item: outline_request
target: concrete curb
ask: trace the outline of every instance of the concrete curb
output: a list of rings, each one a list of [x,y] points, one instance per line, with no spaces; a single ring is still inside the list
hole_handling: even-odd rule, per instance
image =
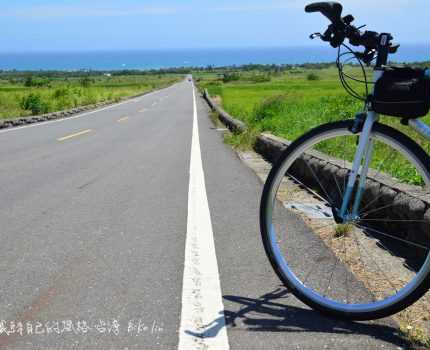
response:
[[[39,123],[52,120],[58,119],[62,119],[66,118],[85,112],[99,109],[100,108],[112,105],[136,98],[158,91],[163,89],[159,89],[157,90],[153,90],[120,99],[119,101],[105,101],[94,104],[78,107],[67,110],[54,112],[46,114],[41,115],[10,119],[0,119],[0,129],[11,128],[35,123]]]
[[[232,132],[237,133],[242,133],[246,131],[247,129],[246,125],[242,122],[236,119],[231,116],[219,106],[213,102],[207,90],[205,89],[203,93],[203,97],[207,102],[211,109],[217,113],[222,123],[228,127]]]
[[[387,175],[371,171],[368,177],[363,198],[363,204],[367,211],[374,211],[373,215],[369,213],[368,219],[374,217],[378,219],[385,218],[396,219],[400,222],[384,223],[384,229],[389,230],[402,239],[407,239],[430,247],[430,225],[419,221],[430,220],[430,195],[420,192],[416,186],[397,184]],[[312,174],[318,174],[319,180],[327,189],[331,189],[330,196],[334,198],[339,197],[338,192],[339,184],[343,184],[348,174],[343,168],[343,161],[339,160],[316,151],[305,155],[306,162],[302,159],[297,160],[291,169],[292,175],[311,188],[318,188],[318,184]],[[268,133],[263,133],[258,136],[254,145],[254,150],[271,163],[275,163],[292,142]],[[219,113],[220,108],[215,105],[205,90],[204,97],[212,109]],[[227,124],[223,118],[219,118],[227,127],[231,128],[231,123],[238,122],[230,115]],[[402,220],[416,220],[416,225],[402,225]],[[416,248],[416,254],[422,256],[424,250]]]
[[[268,133],[263,133],[258,135],[256,141],[254,145],[254,149],[257,153],[261,155],[268,161],[273,164],[278,160],[280,156],[286,149],[290,144],[290,142],[282,138],[273,135]]]

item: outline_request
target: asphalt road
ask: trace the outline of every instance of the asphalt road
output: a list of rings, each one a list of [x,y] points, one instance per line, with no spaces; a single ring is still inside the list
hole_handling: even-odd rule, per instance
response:
[[[262,186],[257,177],[222,140],[222,133],[214,128],[208,116],[208,109],[196,92],[196,110],[193,101],[193,85],[188,80],[168,88],[112,107],[64,120],[0,131],[0,296],[0,349],[101,349],[105,350],[146,349],[272,349],[396,349],[403,344],[392,321],[386,320],[376,323],[351,323],[334,321],[321,316],[300,303],[282,287],[268,264],[259,238],[258,205]]]

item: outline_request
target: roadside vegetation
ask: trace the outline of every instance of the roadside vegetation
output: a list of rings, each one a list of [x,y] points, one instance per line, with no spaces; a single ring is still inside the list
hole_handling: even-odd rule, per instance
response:
[[[311,129],[324,123],[353,118],[363,107],[363,103],[349,96],[340,84],[337,68],[333,65],[321,65],[288,67],[284,69],[260,70],[247,70],[236,68],[226,72],[198,72],[194,74],[201,89],[207,89],[216,99],[228,113],[246,123],[249,129],[246,134],[229,136],[228,142],[239,148],[251,148],[257,135],[262,132],[268,132],[292,141]],[[414,173],[414,169],[406,169],[400,165],[406,162],[404,158],[386,165],[392,169],[381,169],[411,184],[420,184],[421,178]],[[429,142],[409,128],[400,124],[400,118],[382,117],[382,122],[401,130],[419,142],[426,150],[430,151]],[[326,142],[319,150],[343,158],[345,150]],[[360,72],[358,68],[352,66],[347,68],[349,74],[360,78]],[[352,143],[345,146],[351,151],[346,154],[352,160],[356,144]],[[362,85],[357,83],[355,87],[364,94],[364,89]],[[225,76],[236,77],[226,81]],[[262,81],[255,81],[257,76]],[[430,117],[425,118],[430,124]],[[378,153],[384,155],[383,149]],[[379,163],[380,159],[374,161]]]
[[[118,101],[122,98],[164,87],[182,79],[184,75],[168,73],[152,73],[144,74],[137,72],[118,72],[114,73],[98,72],[0,72],[0,119],[7,119],[32,115],[36,115],[63,110],[105,101]]]

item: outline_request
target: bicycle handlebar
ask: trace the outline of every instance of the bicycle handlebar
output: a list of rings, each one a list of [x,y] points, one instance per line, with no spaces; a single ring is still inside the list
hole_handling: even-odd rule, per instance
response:
[[[386,33],[380,34],[373,31],[369,31],[361,32],[360,29],[351,24],[354,20],[354,16],[350,15],[342,17],[343,8],[341,4],[336,2],[319,2],[310,4],[305,7],[305,11],[308,13],[319,12],[329,19],[331,23],[328,28],[323,34],[319,33],[315,33],[311,35],[311,39],[319,37],[324,41],[329,42],[331,46],[336,48],[342,45],[347,38],[352,46],[365,46],[365,52],[360,55],[363,60],[364,61],[369,64],[373,59],[376,53],[381,50],[381,41],[384,40],[383,46],[388,49],[387,54],[396,52],[400,45],[393,45],[391,41],[393,38],[390,34]],[[385,39],[381,39],[383,35]]]
[[[338,3],[334,2],[316,2],[318,3],[313,3],[306,6],[305,11],[309,13],[316,12],[320,12],[325,16],[333,23],[337,23],[341,22],[341,16],[343,9],[342,5]]]

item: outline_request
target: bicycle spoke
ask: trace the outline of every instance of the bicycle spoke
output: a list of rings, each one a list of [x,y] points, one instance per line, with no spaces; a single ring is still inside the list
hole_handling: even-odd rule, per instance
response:
[[[316,258],[314,263],[311,269],[306,276],[306,277],[303,283],[305,284],[307,280],[310,276],[314,269],[318,264],[320,260],[326,253],[327,252],[323,249],[321,254]],[[331,224],[329,225],[328,225],[321,227],[314,232],[316,232],[319,230],[333,225]],[[329,247],[327,248],[331,248],[332,244],[333,237],[331,237],[330,240]],[[321,240],[316,243],[322,244]]]
[[[381,207],[370,210],[366,212],[360,214],[361,217],[366,217],[373,213],[386,209],[394,207],[395,205],[396,204],[392,203]],[[423,197],[428,195],[429,194],[425,194],[421,196]],[[382,196],[381,194],[380,197]]]
[[[317,265],[318,267],[318,264],[320,260],[323,256],[325,254],[321,253],[315,260],[311,267],[311,268],[305,276],[306,276],[304,280],[303,279],[303,283],[305,286],[308,279],[314,270]]]
[[[377,170],[377,172],[374,178],[377,179],[377,177],[380,173],[382,169],[382,167],[388,159],[389,159],[395,154],[395,150],[392,150],[387,158],[385,158],[383,162],[381,162]],[[378,196],[374,199],[363,208],[362,207],[362,212],[366,209],[371,205],[377,201],[380,197],[381,196]]]
[[[345,266],[345,286],[346,290],[347,302],[347,304],[349,299],[348,294],[348,270]],[[346,245],[346,241],[344,238],[343,242],[344,258],[345,265],[346,264],[348,264],[347,253]]]
[[[397,235],[393,235],[381,232],[380,231],[373,228],[368,227],[357,224],[356,223],[357,227],[367,231],[371,231],[375,233],[385,237],[394,239],[394,240],[398,241],[420,248],[427,250],[430,250],[430,247],[425,246],[418,243],[412,242],[401,238],[396,236]]]
[[[306,160],[304,160],[305,163],[307,167],[308,167],[312,174],[314,178],[317,182],[319,185],[321,189],[325,194],[330,202],[330,203],[334,203],[330,196],[328,194],[324,187],[322,185],[319,179],[316,175],[314,171],[311,166],[310,166]]]
[[[363,212],[364,210],[374,203],[376,203],[381,197],[382,199],[383,194],[379,194],[378,196],[365,206],[362,210],[360,214],[360,216],[366,216],[370,214],[371,213],[382,210],[388,208],[392,207],[395,205],[393,204],[385,205],[385,206],[378,208],[365,212]],[[421,199],[428,196],[429,194],[428,190],[424,193],[422,193],[419,195],[414,194],[413,197],[417,199]],[[401,182],[399,181],[395,185],[391,186],[394,187]]]
[[[305,190],[309,192],[313,195],[329,206],[332,206],[332,204],[328,202],[326,198],[323,197],[304,184],[298,179],[289,173],[287,172],[286,176],[287,176],[299,184],[303,187],[307,189]]]
[[[353,237],[356,243],[358,251],[359,251],[360,260],[364,265],[364,263],[360,247],[360,244],[358,240],[356,232],[353,232]],[[369,276],[365,273],[364,272],[364,276],[366,280],[367,284],[367,286],[368,286],[372,285],[369,283]],[[372,299],[375,303],[376,299],[374,295],[373,294],[373,293],[370,293],[371,297],[372,295]]]
[[[337,258],[335,258],[335,263],[330,276],[329,281],[326,288],[324,293],[323,294],[325,298],[327,296],[327,292],[329,289],[331,282],[333,278],[334,273],[338,264],[339,259]]]
[[[393,219],[381,219],[377,218],[375,219],[360,219],[360,222],[398,222],[424,223],[429,223],[429,221],[427,220],[411,220]]]
[[[343,194],[342,190],[341,190],[337,180],[335,176],[332,173],[332,176],[334,180],[339,193],[339,198],[342,199],[343,195]]]
[[[377,268],[385,278],[386,280],[390,285],[397,294],[398,292],[397,288],[393,285],[391,281],[380,266],[379,265],[365,247],[366,246],[362,245],[364,251],[365,251],[368,256],[373,262]]]
[[[346,137],[343,137],[344,141],[343,150],[343,169],[346,169]],[[346,175],[343,179],[343,193],[346,189],[346,177],[347,179]]]

